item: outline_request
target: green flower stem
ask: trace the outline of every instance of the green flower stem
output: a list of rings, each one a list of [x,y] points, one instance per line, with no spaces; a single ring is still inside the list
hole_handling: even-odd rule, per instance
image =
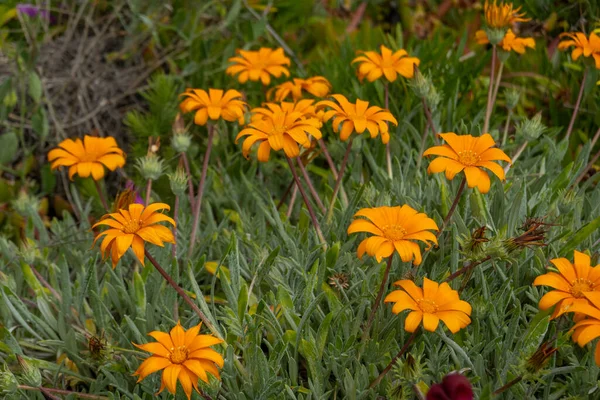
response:
[[[386,154],[387,170],[389,179],[393,179],[392,161],[391,154],[390,146],[390,142],[388,141],[386,145]],[[385,108],[388,112],[389,110],[389,93],[388,82],[384,82],[384,96]],[[387,121],[385,125],[388,125]],[[341,176],[341,171],[340,174]]]
[[[494,90],[492,98],[492,108],[493,108],[496,102],[497,96],[499,89],[505,62],[500,62],[500,65],[497,74],[494,86]]]
[[[353,136],[350,136],[344,157],[342,161],[337,179],[335,185],[331,200],[329,205],[329,209],[327,215],[327,220],[329,224],[333,216],[333,212],[337,195],[341,186],[344,174],[347,164],[350,152],[351,152],[353,140]]]
[[[202,322],[206,325],[213,335],[219,339],[224,340],[215,327],[209,320],[206,316],[185,292],[148,252],[145,248],[145,255],[150,261],[156,269],[163,277],[175,290],[192,309],[198,315]]]
[[[107,202],[104,196],[101,188],[99,184],[99,182],[94,179],[94,183],[101,202],[106,212],[109,212],[109,208],[107,204]]]
[[[503,134],[501,145],[503,146],[506,144],[508,135],[508,132],[510,125],[512,114],[512,110],[508,110],[507,117],[507,119]]]
[[[378,309],[386,287],[388,278],[392,263],[394,252],[388,258],[386,267],[382,281],[371,312],[369,316],[360,341],[364,342],[368,336],[371,327],[376,313]]]
[[[214,127],[211,123],[207,125],[208,133],[207,146],[204,157],[200,181],[198,188],[198,192],[193,207],[193,220],[188,253],[188,258],[191,258],[195,244],[197,234],[200,220],[200,214],[204,188],[208,167],[209,160],[212,148],[212,144],[214,136]]]
[[[493,106],[494,79],[497,59],[497,46],[493,45],[492,59],[491,64],[490,79],[488,91],[488,96],[484,124],[483,128],[482,133],[488,133],[491,114]]]
[[[286,157],[289,166],[295,181],[297,187],[300,192],[308,211],[313,224],[314,228],[321,243],[325,245],[326,243],[325,239],[323,235],[313,209],[310,203],[307,195],[302,186],[292,161],[289,157]]]
[[[465,186],[466,182],[466,176],[462,181],[460,185],[455,198],[447,215],[444,220],[442,225],[436,236],[438,238],[439,238],[447,225],[457,206],[463,191],[464,191]]]
[[[302,160],[297,156],[296,160],[301,172],[315,202],[323,214],[325,215],[326,209],[321,200],[310,178]]]
[[[578,96],[568,128],[565,137],[568,141],[572,132],[574,125],[580,106],[583,95],[586,80],[588,72],[588,68],[586,68],[583,75],[579,91]]]
[[[38,391],[44,394],[52,394],[69,395],[84,399],[103,400],[108,400],[109,397],[95,395],[83,393],[80,393],[72,391],[60,389],[43,387],[36,387],[25,385],[18,385],[17,388],[21,390],[27,390]]]
[[[146,208],[150,203],[150,201],[152,186],[152,179],[148,179],[147,181],[145,197],[145,204]]]
[[[374,381],[369,385],[369,389],[373,389],[383,378],[391,369],[396,362],[401,357],[405,354],[409,347],[416,337],[419,331],[418,327],[411,335],[399,352],[390,362],[386,367]]]

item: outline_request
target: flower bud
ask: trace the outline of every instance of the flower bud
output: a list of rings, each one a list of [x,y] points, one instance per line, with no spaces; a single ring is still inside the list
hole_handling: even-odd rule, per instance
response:
[[[184,195],[188,185],[188,179],[186,174],[183,168],[178,167],[175,172],[168,174],[170,185],[172,191],[176,196],[180,196]]]
[[[12,201],[12,206],[17,212],[19,214],[23,216],[30,216],[36,213],[39,207],[39,203],[38,199],[34,196],[29,195],[25,190],[20,190],[16,199]]]
[[[485,27],[484,29],[489,41],[492,45],[498,45],[503,39],[506,33],[506,28],[501,28]]]
[[[519,101],[520,96],[520,92],[516,89],[515,88],[511,88],[506,90],[505,90],[504,94],[505,96],[506,106],[508,110],[511,110],[515,108]]]
[[[34,366],[29,362],[19,355],[17,355],[17,359],[20,366],[22,370],[22,377],[25,383],[28,385],[36,387],[40,386],[42,382],[41,374],[38,368]]]
[[[35,262],[36,258],[41,256],[40,252],[35,241],[29,238],[24,239],[21,243],[19,251],[19,255],[23,262],[29,265],[33,264]]]
[[[423,98],[427,96],[431,84],[428,78],[419,71],[421,70],[416,69],[413,78],[409,83],[411,87],[415,93],[419,98]]]
[[[150,153],[145,156],[137,160],[136,168],[139,170],[145,180],[150,179],[154,181],[160,178],[163,172],[163,162],[155,153]]]
[[[526,141],[531,141],[535,140],[547,129],[541,121],[541,111],[531,119],[527,119],[523,121],[517,125],[516,130],[517,135],[522,135]]]
[[[12,372],[4,365],[0,371],[0,393],[5,395],[13,393],[17,390],[18,382],[16,378]]]
[[[191,138],[186,132],[180,134],[176,134],[172,137],[171,142],[173,149],[178,153],[184,153],[187,151],[191,144]]]

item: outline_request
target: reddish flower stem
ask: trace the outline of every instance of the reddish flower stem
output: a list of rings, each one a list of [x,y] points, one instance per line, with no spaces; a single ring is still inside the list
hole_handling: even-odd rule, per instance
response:
[[[211,124],[207,124],[208,134],[207,146],[204,157],[200,181],[199,183],[197,195],[193,207],[193,220],[188,253],[188,257],[189,259],[192,255],[195,244],[197,233],[199,227],[201,206],[202,202],[204,188],[212,146],[214,135],[214,126]]]
[[[578,96],[568,128],[565,137],[568,141],[572,132],[574,125],[580,106],[583,95],[586,80],[588,72],[588,68],[585,68],[579,91]]]
[[[201,320],[208,328],[213,334],[216,337],[222,340],[224,339],[222,337],[216,329],[214,325],[210,322],[206,316],[185,292],[148,252],[148,250],[144,249],[145,255],[150,261],[156,269],[163,277],[175,290],[200,318]]]
[[[600,127],[596,132],[591,142],[591,144],[590,148],[593,148],[600,137]]]
[[[295,184],[295,182],[292,178],[292,180],[286,189],[279,202],[277,205],[277,210],[279,210],[284,203]]]
[[[175,222],[175,224],[172,229],[173,235],[175,239],[175,243],[172,244],[172,257],[176,257],[177,253],[177,226],[179,207],[179,196],[177,195],[176,194],[175,199],[173,214],[173,219]]]
[[[493,45],[492,59],[491,63],[490,80],[489,84],[488,93],[487,103],[485,117],[482,133],[488,133],[490,120],[493,106],[493,101],[494,81],[495,71],[497,59],[497,46]]]
[[[313,225],[318,237],[322,244],[327,244],[321,230],[312,206],[311,206],[307,195],[302,186],[297,173],[294,167],[292,160],[286,156],[287,161],[299,191],[300,191],[301,195],[306,206],[313,224]]]
[[[466,176],[462,181],[456,194],[456,196],[447,215],[444,220],[442,225],[436,236],[438,238],[439,238],[447,225],[457,206],[463,191],[464,191],[465,186],[466,182]]]
[[[321,148],[332,173],[333,179],[337,181],[338,176],[338,172],[334,162],[333,161],[325,143],[322,139],[319,139],[318,142]],[[342,202],[346,206],[348,203],[348,198],[343,186],[342,186],[340,190],[340,194]]]
[[[306,169],[302,160],[297,156],[296,160],[302,174],[311,194],[322,213],[325,215],[326,209],[321,200],[314,186]]]
[[[374,381],[369,385],[369,389],[373,389],[383,378],[391,369],[398,359],[403,356],[408,349],[411,344],[414,340],[419,330],[418,327],[411,335],[399,352],[390,362],[386,367]]]
[[[180,158],[182,162],[186,172],[188,179],[188,186],[189,198],[190,206],[193,207],[194,203],[194,191],[192,179],[193,178],[191,172],[189,164],[187,157],[185,153],[181,153]]]
[[[376,313],[378,309],[385,290],[389,274],[391,267],[394,254],[392,253],[388,258],[386,267],[382,281],[371,312],[368,318],[367,323],[363,331],[361,341],[365,341],[369,334],[369,331],[371,327]]]
[[[496,396],[504,392],[510,388],[511,387],[520,382],[523,378],[522,374],[501,387],[493,392],[492,395]]]
[[[107,400],[110,398],[103,396],[95,395],[83,393],[60,389],[44,387],[36,387],[25,385],[18,385],[16,389],[23,390],[27,390],[38,391],[43,393],[45,392],[63,395],[69,395],[77,397],[84,399],[101,400]]]
[[[104,196],[98,181],[94,180],[95,186],[101,202],[106,212],[109,212],[109,208],[106,200]]]
[[[598,151],[590,160],[588,164],[586,166],[578,176],[572,186],[575,186],[579,184],[579,183],[585,176],[589,170],[600,157],[600,151]]]
[[[464,267],[456,271],[445,279],[444,282],[449,282],[460,276],[473,269],[477,266],[491,259],[491,256],[487,256],[481,260],[475,261]]]
[[[288,219],[290,218],[293,211],[295,202],[297,197],[298,189],[299,188],[295,185],[294,185],[291,196],[290,200],[286,214],[286,218]]]
[[[327,217],[327,221],[329,222],[333,216],[333,212],[337,195],[341,185],[348,160],[352,147],[353,140],[353,136],[350,136],[349,140],[339,172],[335,185],[331,200],[329,206]]]

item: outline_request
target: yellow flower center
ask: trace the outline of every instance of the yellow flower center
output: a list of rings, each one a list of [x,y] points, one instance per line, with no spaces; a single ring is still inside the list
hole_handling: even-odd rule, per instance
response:
[[[181,364],[188,359],[189,351],[186,346],[177,346],[179,347],[171,348],[170,361],[175,364]]]
[[[131,234],[135,233],[141,228],[142,222],[141,220],[133,219],[135,220],[130,220],[125,224],[123,226],[122,231],[127,234]]]
[[[437,312],[438,308],[437,304],[432,300],[423,298],[417,301],[419,307],[423,313],[427,313],[432,314]]]
[[[402,226],[396,225],[387,225],[382,228],[383,233],[386,238],[391,240],[394,241],[400,240],[406,235],[406,231]]]
[[[459,151],[458,154],[459,159],[458,161],[462,164],[467,166],[471,166],[476,164],[480,161],[480,157],[476,152],[469,150],[465,151]]]
[[[594,289],[594,284],[590,281],[586,279],[581,278],[577,280],[572,282],[571,293],[575,298],[580,298],[584,297],[582,292],[586,292],[593,291]]]

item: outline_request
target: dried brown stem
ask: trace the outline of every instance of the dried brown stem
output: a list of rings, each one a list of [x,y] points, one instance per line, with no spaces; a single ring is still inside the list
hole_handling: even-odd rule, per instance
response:
[[[496,396],[504,392],[510,388],[511,387],[520,382],[523,378],[522,374],[501,387],[493,392],[492,395]]]
[[[444,282],[449,282],[473,269],[477,266],[491,259],[491,256],[488,256],[479,261],[475,261],[464,267],[456,271],[452,274],[446,278]]]
[[[186,172],[188,179],[188,187],[190,207],[193,207],[194,203],[194,191],[192,179],[193,178],[189,164],[189,162],[185,153],[181,153],[180,158],[182,162]]]
[[[150,203],[151,194],[152,188],[152,179],[148,179],[147,181],[145,197],[145,206],[147,207]]]
[[[94,179],[93,178],[95,186],[101,202],[106,212],[109,212],[109,208],[106,200],[99,184],[99,182]]]
[[[349,140],[339,172],[335,185],[331,200],[329,206],[327,217],[327,221],[330,222],[333,215],[333,212],[338,191],[339,191],[347,164],[350,152],[351,152],[353,140],[353,136],[351,136]]]

